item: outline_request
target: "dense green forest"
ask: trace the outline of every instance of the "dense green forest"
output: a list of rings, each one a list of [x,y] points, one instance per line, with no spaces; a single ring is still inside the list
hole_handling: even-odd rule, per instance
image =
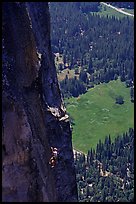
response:
[[[105,82],[116,79],[120,77],[121,81],[126,81],[127,86],[133,87],[132,83],[134,79],[134,63],[133,65],[134,57],[134,22],[132,18],[126,17],[119,19],[115,17],[104,17],[97,15],[97,11],[101,9],[100,3],[96,2],[91,3],[89,2],[56,2],[58,3],[52,2],[50,3],[51,23],[51,30],[52,48],[54,53],[60,53],[63,57],[63,62],[60,67],[61,67],[60,72],[64,70],[67,66],[70,69],[74,69],[76,74],[79,74],[79,78],[76,77],[72,80],[66,79],[60,82],[60,84],[64,97],[73,96],[77,96],[80,94],[85,92],[85,88],[87,89],[93,87],[93,85]],[[82,83],[82,90],[78,90],[81,85]],[[95,11],[95,15],[90,12]]]
[[[134,131],[131,127],[128,132],[124,133],[122,136],[120,135],[116,138],[114,142],[111,142],[110,135],[106,137],[104,142],[99,141],[96,150],[92,149],[89,150],[87,156],[83,154],[75,153],[75,162],[77,178],[78,190],[79,201],[82,202],[134,202]]]
[[[134,103],[134,22],[133,18],[126,16],[127,17],[106,16],[98,15],[102,8],[101,2],[50,2],[49,6],[51,17],[51,42],[57,68],[58,75],[62,74],[64,70],[68,70],[66,75],[59,81],[62,93],[65,98],[77,97],[81,94],[86,93],[89,88],[92,88],[99,84],[108,82],[119,79],[124,82],[127,88],[130,89],[130,100]],[[77,178],[79,202],[134,202],[134,130],[129,127],[129,131],[117,136],[113,142],[110,135],[106,136],[105,141],[99,140],[96,149],[90,149],[87,155],[75,153],[75,162]],[[134,2],[107,2],[117,7],[121,7],[129,9],[134,9]],[[125,102],[120,94],[116,99],[116,104],[122,104]],[[76,121],[72,120],[74,126]],[[83,107],[85,106],[85,102],[83,102]]]

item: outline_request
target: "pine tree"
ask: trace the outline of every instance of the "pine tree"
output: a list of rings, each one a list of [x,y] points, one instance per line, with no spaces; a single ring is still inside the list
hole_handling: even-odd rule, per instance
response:
[[[92,74],[94,72],[93,67],[92,59],[90,57],[88,68],[87,72],[88,70],[89,74]]]

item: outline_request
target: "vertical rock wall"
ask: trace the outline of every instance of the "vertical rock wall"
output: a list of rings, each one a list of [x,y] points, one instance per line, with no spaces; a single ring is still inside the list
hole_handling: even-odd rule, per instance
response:
[[[2,165],[2,197],[3,201],[12,202],[30,202],[73,201],[77,201],[77,193],[73,155],[71,133],[69,121],[64,107],[59,88],[50,43],[50,20],[48,6],[46,2],[15,3],[11,2],[7,3],[3,3],[2,14],[3,18],[2,27],[2,53],[3,61],[2,80],[3,84],[2,103],[2,154],[3,158]],[[50,146],[59,148],[58,164],[53,168],[49,165],[49,160],[51,156]]]

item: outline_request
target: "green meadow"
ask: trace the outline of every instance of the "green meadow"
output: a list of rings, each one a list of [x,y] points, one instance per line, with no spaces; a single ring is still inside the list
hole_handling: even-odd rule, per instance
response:
[[[114,9],[102,4],[101,2],[101,11],[97,12],[90,12],[94,14],[94,15],[98,15],[99,14],[101,16],[106,16],[104,17],[110,16],[108,17],[113,17],[113,16],[119,19],[120,18],[126,17],[126,15],[117,11]],[[133,9],[131,10],[129,9],[125,9],[123,10],[129,13],[132,13],[132,15],[134,10]],[[134,18],[130,16],[128,16],[131,18]]]
[[[129,127],[134,127],[134,104],[130,100],[130,88],[126,88],[125,83],[123,83],[119,80],[110,81],[109,83],[105,83],[98,85],[93,88],[89,89],[87,93],[77,98],[71,98],[65,100],[67,111],[70,115],[74,122],[72,136],[73,143],[73,147],[85,153],[91,148],[95,148],[100,138],[103,142],[106,135],[111,135],[112,141],[118,135],[124,132],[128,131]],[[115,103],[115,99],[117,95],[121,95],[124,99],[124,104],[120,105]]]
[[[125,11],[131,14],[134,14],[134,9],[128,9],[124,8],[124,12]]]

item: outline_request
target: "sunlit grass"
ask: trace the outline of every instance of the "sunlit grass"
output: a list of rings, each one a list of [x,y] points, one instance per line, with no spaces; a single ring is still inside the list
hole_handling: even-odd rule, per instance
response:
[[[108,17],[106,16],[110,17],[114,17],[113,16],[119,19],[120,18],[126,17],[126,15],[117,11],[114,9],[102,4],[101,2],[101,10],[98,12],[90,12],[96,15],[98,15]],[[130,9],[125,9],[123,10],[129,13],[133,12],[129,10]],[[134,17],[130,16],[128,17],[132,18]],[[135,12],[131,13],[133,14]]]
[[[125,83],[123,83],[119,80],[116,81],[112,81],[108,83],[105,83],[98,85],[91,89],[85,94],[77,98],[71,98],[66,100],[67,110],[70,115],[74,120],[75,125],[73,125],[73,146],[78,149],[86,153],[91,147],[95,148],[97,143],[98,143],[99,139],[104,140],[106,135],[110,134],[113,140],[117,135],[127,131],[129,127],[134,127],[134,106],[130,99],[130,89],[125,87]],[[123,105],[115,104],[115,98],[119,95],[123,96],[125,101]]]

